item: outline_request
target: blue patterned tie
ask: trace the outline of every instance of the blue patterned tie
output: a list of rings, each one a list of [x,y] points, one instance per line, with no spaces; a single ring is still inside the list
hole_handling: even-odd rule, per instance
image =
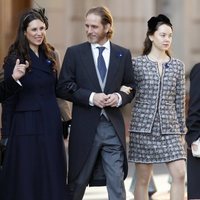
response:
[[[106,74],[106,72],[107,70],[104,58],[103,57],[102,52],[104,51],[105,47],[97,47],[99,50],[99,55],[97,61],[97,65],[101,78],[103,82]]]

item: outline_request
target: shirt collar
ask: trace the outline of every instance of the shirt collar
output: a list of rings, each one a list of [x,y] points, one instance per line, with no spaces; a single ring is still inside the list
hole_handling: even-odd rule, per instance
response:
[[[96,49],[96,48],[101,46],[107,48],[105,49],[110,50],[110,41],[108,40],[104,45],[100,45],[96,43],[95,44],[91,44],[92,49]]]

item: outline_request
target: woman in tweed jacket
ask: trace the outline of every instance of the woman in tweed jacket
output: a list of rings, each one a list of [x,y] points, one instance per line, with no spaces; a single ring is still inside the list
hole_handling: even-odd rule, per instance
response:
[[[148,27],[147,36],[144,43],[143,55],[133,59],[133,64],[136,87],[136,94],[132,112],[130,127],[129,162],[135,162],[136,170],[136,185],[134,193],[134,200],[148,200],[148,186],[152,171],[153,163],[166,163],[170,174],[172,178],[170,197],[171,200],[184,200],[184,194],[185,162],[186,158],[182,140],[186,130],[185,127],[185,103],[185,84],[184,65],[180,60],[170,57],[169,50],[172,40],[172,25],[169,19],[163,15],[159,15],[156,17],[152,17],[148,22]]]

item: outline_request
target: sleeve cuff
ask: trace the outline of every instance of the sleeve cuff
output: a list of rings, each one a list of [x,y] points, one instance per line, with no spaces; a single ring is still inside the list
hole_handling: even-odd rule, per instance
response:
[[[92,92],[89,98],[89,104],[90,106],[94,106],[94,101],[93,103],[94,94],[96,93]]]

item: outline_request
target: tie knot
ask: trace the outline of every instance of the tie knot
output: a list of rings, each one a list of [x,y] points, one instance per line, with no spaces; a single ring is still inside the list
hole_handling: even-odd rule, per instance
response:
[[[104,52],[105,47],[97,47],[99,50],[99,54],[102,54],[103,50]]]

